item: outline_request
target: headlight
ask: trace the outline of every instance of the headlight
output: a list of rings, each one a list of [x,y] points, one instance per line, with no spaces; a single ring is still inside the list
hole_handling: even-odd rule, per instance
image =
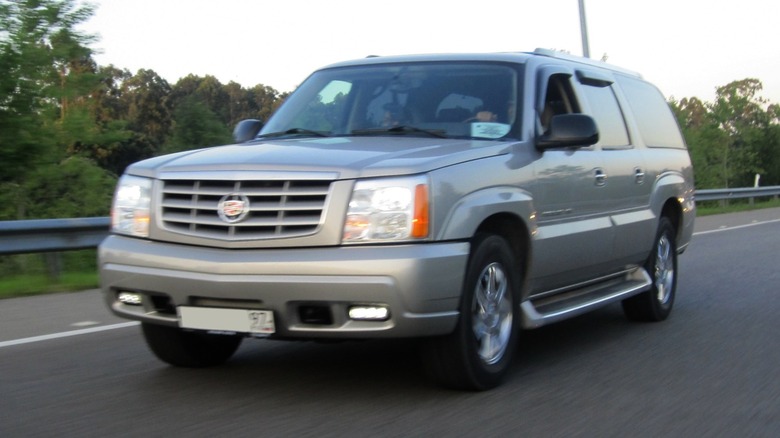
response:
[[[343,243],[360,243],[413,240],[426,238],[428,234],[429,204],[429,186],[427,178],[423,176],[416,177],[368,180],[359,181],[355,184],[345,220],[343,239]]]
[[[149,231],[151,194],[152,180],[134,176],[124,175],[120,178],[115,194],[112,209],[112,231],[138,237],[148,237]]]

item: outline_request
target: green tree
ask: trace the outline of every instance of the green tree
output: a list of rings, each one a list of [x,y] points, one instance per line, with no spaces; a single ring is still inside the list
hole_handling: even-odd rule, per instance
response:
[[[70,157],[56,164],[42,167],[35,170],[35,178],[30,179],[26,192],[37,194],[32,202],[25,206],[29,217],[54,218],[108,216],[114,187],[116,183],[116,177],[98,166],[90,160],[80,157]],[[19,204],[24,204],[24,200],[20,200]]]
[[[30,169],[42,163],[55,162],[64,156],[64,150],[57,150],[59,129],[55,123],[63,117],[68,103],[76,97],[69,91],[86,79],[77,68],[79,63],[85,63],[91,54],[88,44],[94,41],[94,37],[76,31],[74,27],[91,16],[93,9],[90,5],[78,3],[74,0],[29,0],[7,1],[3,0],[0,5],[0,183],[18,183]]]
[[[102,125],[96,122],[97,111],[95,93],[100,87],[102,77],[91,56],[89,45],[96,38],[76,31],[75,27],[92,15],[92,7],[73,0],[20,0],[16,1],[0,1],[0,141],[0,219],[71,217],[92,214],[106,215],[115,179],[89,159],[68,157],[86,145],[117,141],[128,136],[113,121]]]
[[[78,133],[68,147],[68,155],[74,155],[83,156],[94,161],[101,167],[115,174],[120,174],[126,165],[144,156],[131,153],[132,140],[136,134],[129,130],[127,121],[128,105],[121,99],[122,93],[121,89],[123,82],[132,76],[128,70],[120,70],[110,65],[106,67],[96,67],[95,74],[97,80],[90,91],[88,99],[83,99],[83,103],[77,107],[76,114],[72,114],[73,110],[69,111],[75,122],[82,125],[82,129],[74,132]]]
[[[764,137],[759,148],[759,154],[761,158],[764,174],[762,174],[761,185],[780,185],[780,105],[772,104],[767,108],[767,114],[771,120],[771,124],[764,132]]]
[[[738,81],[734,81],[724,86],[717,88],[716,100],[711,109],[712,116],[729,138],[729,144],[724,157],[724,173],[726,177],[725,187],[742,187],[752,185],[754,175],[761,172],[759,152],[764,135],[762,131],[769,127],[770,121],[764,108],[767,102],[758,96],[758,92],[762,89],[762,84],[758,79],[748,78]]]
[[[712,103],[703,102],[696,98],[687,98],[670,103],[677,117],[689,147],[696,174],[696,184],[698,188],[743,187],[753,185],[756,174],[762,174],[762,184],[780,184],[780,125],[780,109],[759,96],[763,84],[757,79],[747,78],[717,88],[716,101]]]
[[[247,98],[254,103],[254,114],[249,114],[249,117],[243,117],[239,120],[235,120],[236,123],[242,119],[247,118],[254,118],[266,122],[283,101],[285,100],[289,93],[284,93],[280,94],[278,91],[271,87],[259,84],[249,89]]]
[[[152,70],[141,69],[133,76],[122,82],[122,98],[127,109],[126,119],[128,123],[128,128],[139,135],[151,145],[155,152],[160,150],[170,133],[172,121],[171,114],[167,103],[171,90],[169,83]]]
[[[725,157],[727,156],[728,144],[728,137],[711,115],[709,105],[694,97],[671,102],[672,108],[676,115],[689,149],[695,172],[695,182],[697,188],[716,188],[725,187],[725,183],[728,179],[726,175]]]
[[[162,152],[169,153],[230,143],[231,138],[231,132],[215,113],[211,110],[207,104],[199,99],[196,95],[190,95],[180,101],[174,110],[174,116],[173,135]]]
[[[221,122],[227,126],[229,119],[229,111],[230,97],[225,88],[216,77],[208,75],[201,77],[192,74],[180,79],[172,88],[170,97],[168,101],[169,107],[172,111],[184,101],[188,101],[187,104],[193,103],[189,99],[193,97],[198,101],[205,105]]]
[[[176,121],[174,135],[165,151],[189,149],[206,145],[221,144],[230,141],[230,136],[224,137],[223,132],[230,132],[239,121],[249,118],[267,120],[280,102],[283,95],[271,87],[260,85],[247,89],[234,82],[223,85],[213,76],[200,77],[195,75],[188,75],[177,82],[172,88],[168,101],[168,105]],[[194,124],[198,120],[204,125],[200,128]],[[216,121],[222,124],[222,129],[217,126]]]

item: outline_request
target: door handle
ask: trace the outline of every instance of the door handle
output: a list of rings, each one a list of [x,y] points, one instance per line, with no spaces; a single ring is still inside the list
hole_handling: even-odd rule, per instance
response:
[[[641,168],[637,167],[634,169],[635,173],[635,183],[638,184],[642,184],[644,183],[645,175],[644,171]]]
[[[595,171],[595,185],[598,186],[605,186],[607,181],[607,176],[602,169],[598,168]]]

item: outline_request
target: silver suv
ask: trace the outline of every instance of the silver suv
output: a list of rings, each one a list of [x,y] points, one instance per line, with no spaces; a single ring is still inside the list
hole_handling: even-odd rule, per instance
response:
[[[102,290],[112,312],[141,322],[145,341],[159,359],[175,366],[196,367],[224,363],[247,336],[292,339],[424,337],[422,356],[434,379],[455,388],[486,389],[498,385],[509,369],[521,330],[543,326],[620,300],[629,319],[659,321],[668,317],[675,297],[678,258],[691,239],[695,213],[692,166],[679,128],[662,94],[636,74],[585,59],[540,50],[530,53],[374,57],[333,65],[312,73],[265,124],[255,120],[242,121],[235,129],[236,144],[157,157],[131,165],[120,179],[114,200],[112,234],[99,249]]]

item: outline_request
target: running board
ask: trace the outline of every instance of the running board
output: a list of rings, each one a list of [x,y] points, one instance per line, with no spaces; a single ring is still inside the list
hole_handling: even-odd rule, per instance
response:
[[[652,282],[650,277],[644,268],[637,268],[623,277],[614,279],[557,295],[536,299],[530,299],[521,303],[521,308],[524,328],[529,329],[539,327],[573,317],[614,302],[622,300],[650,289]]]

